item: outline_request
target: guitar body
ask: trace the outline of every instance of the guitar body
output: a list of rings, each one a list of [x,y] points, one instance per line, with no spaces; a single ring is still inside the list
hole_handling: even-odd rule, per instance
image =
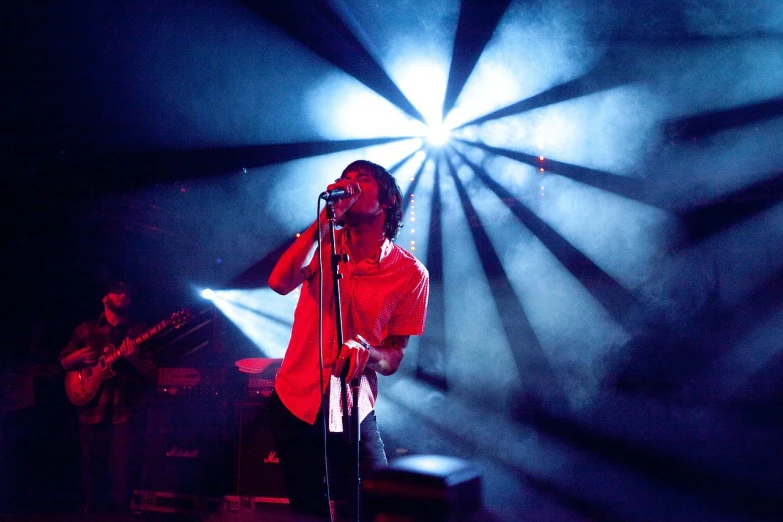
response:
[[[121,358],[137,352],[137,347],[153,336],[169,328],[178,328],[193,316],[188,310],[182,310],[175,313],[169,318],[157,324],[134,339],[128,344],[124,342],[119,349],[110,344],[106,345],[101,356],[94,365],[77,370],[67,371],[65,375],[65,390],[68,398],[75,406],[83,406],[90,402],[97,394],[103,381],[111,378],[116,374],[112,369],[113,362]]]
[[[90,402],[97,394],[104,380],[109,379],[115,375],[110,363],[107,362],[107,357],[101,356],[96,364],[94,365],[76,370],[67,371],[65,375],[65,388],[68,399],[76,406],[82,406]],[[109,345],[104,349],[104,353],[109,352],[115,352],[116,350],[113,346]]]

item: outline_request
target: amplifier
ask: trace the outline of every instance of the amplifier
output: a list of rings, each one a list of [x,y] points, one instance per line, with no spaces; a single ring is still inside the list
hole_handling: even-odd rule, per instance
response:
[[[233,450],[236,433],[231,402],[215,397],[188,397],[163,397],[149,405],[142,471],[142,490],[164,492],[182,495],[223,496],[231,491]]]
[[[236,394],[240,384],[240,380],[235,369],[228,367],[209,367],[201,368],[179,367],[162,367],[157,370],[156,388],[157,394],[167,396],[224,397],[228,395],[232,396]]]
[[[283,473],[277,455],[269,422],[267,407],[266,403],[240,403],[236,406],[239,423],[238,446],[235,474],[236,493],[242,497],[246,496],[258,498],[265,502],[279,502],[287,498]]]
[[[258,400],[261,401],[265,401],[269,399],[274,389],[274,380],[252,376],[248,376],[245,398],[252,401]]]
[[[244,388],[244,400],[255,402],[257,401],[264,402],[271,396],[274,386],[274,381],[282,363],[282,359],[275,359],[251,358],[242,360],[235,362],[240,372],[246,376]]]

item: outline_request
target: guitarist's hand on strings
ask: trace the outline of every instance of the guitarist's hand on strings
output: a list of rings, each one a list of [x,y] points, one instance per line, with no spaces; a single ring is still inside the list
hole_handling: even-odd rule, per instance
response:
[[[130,338],[126,338],[122,343],[119,348],[120,353],[124,356],[128,357],[134,354],[136,346],[135,345]]]
[[[334,364],[334,376],[340,376],[345,370],[346,382],[350,382],[355,378],[359,377],[363,372],[369,359],[370,354],[369,347],[366,342],[359,335],[357,338],[347,341],[342,347]]]
[[[85,347],[76,350],[70,354],[62,358],[61,363],[64,369],[67,370],[89,366],[97,362],[97,353],[90,347]]]

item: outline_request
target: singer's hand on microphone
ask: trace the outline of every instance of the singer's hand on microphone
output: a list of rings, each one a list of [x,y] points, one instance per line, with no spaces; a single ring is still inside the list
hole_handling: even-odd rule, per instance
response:
[[[327,192],[337,189],[341,189],[347,193],[347,197],[334,200],[335,217],[338,219],[356,202],[361,194],[361,189],[358,183],[352,183],[344,179],[338,179],[327,187]]]

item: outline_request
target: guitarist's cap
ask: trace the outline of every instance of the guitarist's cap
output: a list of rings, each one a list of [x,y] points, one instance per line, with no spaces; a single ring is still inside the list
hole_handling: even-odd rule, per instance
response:
[[[105,295],[108,295],[109,293],[124,294],[129,297],[132,297],[135,293],[135,289],[129,284],[122,281],[117,281],[108,285],[106,289]]]

